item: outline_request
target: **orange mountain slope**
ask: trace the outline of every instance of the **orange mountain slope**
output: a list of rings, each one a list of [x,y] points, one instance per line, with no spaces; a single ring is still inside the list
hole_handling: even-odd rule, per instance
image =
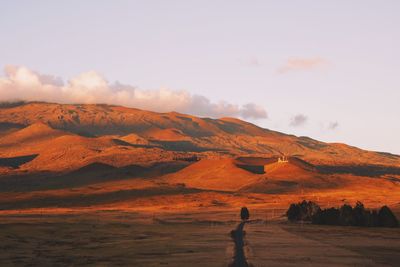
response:
[[[167,113],[159,113],[123,107],[106,105],[68,105],[33,102],[10,107],[4,107],[0,109],[0,123],[4,129],[9,125],[25,125],[32,134],[25,137],[35,142],[44,139],[53,140],[56,134],[69,135],[73,134],[95,140],[106,136],[110,138],[124,141],[107,145],[107,149],[116,149],[120,152],[122,146],[128,148],[129,144],[136,145],[140,144],[144,147],[133,146],[129,149],[145,149],[157,147],[169,153],[186,152],[201,153],[203,157],[251,155],[260,155],[266,157],[281,155],[295,156],[317,165],[361,165],[368,164],[400,167],[400,156],[384,153],[367,151],[342,144],[331,144],[317,141],[307,137],[297,137],[261,128],[253,124],[236,119],[228,118],[218,119],[200,118],[175,112]],[[39,136],[27,126],[38,127],[44,124],[63,133],[44,133],[47,131],[42,129],[43,133]],[[1,139],[12,141],[16,130],[5,130],[7,134]],[[93,149],[95,155],[99,150]],[[18,135],[23,135],[20,129]],[[84,141],[90,143],[89,139]]]
[[[236,191],[245,185],[255,183],[263,178],[263,174],[255,174],[242,169],[236,166],[233,159],[220,159],[216,160],[202,160],[187,167],[175,173],[163,177],[163,180],[171,184],[183,184],[187,187],[202,189],[225,191]]]
[[[50,139],[65,135],[69,135],[71,134],[58,130],[54,129],[47,125],[41,122],[36,122],[22,129],[14,131],[4,136],[0,139],[0,147],[7,147],[23,145],[27,145],[33,143],[39,143],[44,141]]]
[[[108,105],[68,105],[34,102],[0,108],[0,208],[5,210],[27,208],[54,207],[105,207],[141,209],[146,210],[172,208],[170,203],[175,203],[176,208],[227,208],[253,204],[258,206],[275,205],[280,198],[282,205],[305,196],[339,202],[345,199],[353,201],[364,200],[376,206],[383,204],[397,205],[400,200],[400,156],[363,150],[343,144],[332,144],[320,142],[307,137],[298,137],[261,128],[253,124],[232,118],[210,119],[175,113],[159,113]],[[277,162],[282,155],[286,156],[288,162]]]

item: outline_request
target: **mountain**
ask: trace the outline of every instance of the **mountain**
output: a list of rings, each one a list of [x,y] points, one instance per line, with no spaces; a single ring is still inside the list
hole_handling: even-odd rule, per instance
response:
[[[6,157],[19,156],[25,153],[39,154],[38,160],[51,152],[54,158],[65,158],[79,146],[83,149],[81,159],[86,163],[98,161],[113,165],[119,165],[124,164],[119,160],[125,160],[124,155],[135,156],[139,150],[143,158],[143,150],[147,153],[145,160],[155,161],[166,160],[188,154],[196,155],[200,158],[231,157],[246,155],[268,157],[273,157],[281,155],[294,156],[316,165],[361,165],[400,166],[400,156],[387,153],[374,152],[362,150],[348,145],[335,143],[325,143],[306,137],[299,137],[262,128],[255,125],[238,119],[230,118],[214,119],[197,117],[174,112],[168,113],[159,113],[124,107],[107,105],[74,105],[34,102],[0,108],[0,124],[4,133],[0,142],[0,157]],[[13,141],[15,146],[10,146]],[[58,150],[60,155],[56,155]]]
[[[117,106],[97,104],[79,105],[32,102],[12,105],[0,105],[0,213],[12,210],[43,208],[54,209],[62,207],[72,209],[83,206],[87,209],[128,209],[150,211],[215,209],[234,209],[246,205],[256,208],[285,208],[289,203],[306,198],[315,200],[322,204],[362,201],[373,207],[386,204],[400,211],[400,156],[387,153],[368,151],[343,144],[322,142],[306,137],[299,137],[265,129],[244,121],[232,118],[210,119],[175,113],[159,113]]]

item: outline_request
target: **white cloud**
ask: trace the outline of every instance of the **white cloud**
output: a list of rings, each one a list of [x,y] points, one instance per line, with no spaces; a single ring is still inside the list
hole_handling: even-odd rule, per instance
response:
[[[284,74],[293,71],[305,70],[309,70],[321,67],[328,65],[328,61],[327,60],[320,57],[315,57],[313,58],[290,58],[286,61],[284,65],[279,68],[278,68],[277,72],[281,74]]]
[[[129,85],[125,85],[118,82],[111,84],[102,76],[93,71],[85,72],[71,79],[65,84],[60,78],[53,76],[40,74],[25,67],[11,66],[5,66],[5,77],[0,77],[0,101],[12,101],[16,100],[31,101],[42,101],[62,103],[100,103],[120,105],[161,112],[165,112],[174,111],[202,116],[217,117],[230,116],[254,119],[267,118],[267,114],[264,108],[253,103],[249,103],[242,106],[225,102],[214,103],[204,96],[198,95],[193,95],[186,91],[177,91],[164,88],[159,90],[147,90],[139,89]]]
[[[241,113],[241,117],[246,118],[253,118],[251,117],[258,118],[266,118],[268,117],[267,113],[264,108],[253,103],[248,103],[242,107]]]

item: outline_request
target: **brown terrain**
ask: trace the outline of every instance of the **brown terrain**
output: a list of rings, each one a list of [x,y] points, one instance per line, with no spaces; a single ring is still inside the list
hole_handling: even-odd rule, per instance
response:
[[[274,266],[325,265],[389,266],[400,259],[391,255],[399,254],[400,235],[398,230],[375,230],[376,240],[374,253],[363,245],[370,234],[357,228],[352,230],[332,227],[337,235],[321,226],[317,228],[307,225],[300,229],[296,226],[282,223],[284,213],[290,203],[305,199],[315,201],[323,207],[334,206],[362,201],[369,209],[387,205],[400,217],[400,156],[388,153],[368,151],[340,143],[325,143],[306,137],[299,137],[261,128],[253,124],[233,118],[211,119],[176,113],[159,113],[109,105],[70,105],[33,102],[0,106],[0,212],[2,223],[0,233],[4,242],[1,260],[9,265],[24,264],[31,261],[38,265],[104,264],[109,265],[118,264],[144,266],[160,266],[152,260],[165,256],[167,264],[184,266],[190,256],[200,261],[211,256],[219,259],[207,265],[224,266],[231,252],[228,233],[237,217],[236,212],[244,205],[264,224],[251,224],[248,228],[250,238],[253,233],[251,260],[258,266]],[[89,253],[91,241],[82,241],[87,258],[80,258],[79,251],[73,251],[69,259],[51,250],[52,236],[65,248],[80,245],[68,237],[82,231],[82,240],[94,238],[90,233],[121,246],[120,252],[98,246],[99,251],[105,251],[102,260]],[[305,256],[287,257],[275,246],[292,247],[294,241],[305,246],[291,249]],[[136,247],[133,258],[121,259],[118,254],[129,248]],[[21,233],[24,224],[28,224],[41,234]],[[166,252],[161,249],[165,242],[174,238],[178,241]],[[342,238],[352,235],[353,242],[343,246]],[[343,259],[322,257],[325,250]],[[262,239],[263,233],[271,238],[268,245]],[[37,255],[25,255],[35,247]],[[326,241],[315,233],[325,232]],[[43,244],[35,244],[37,238],[43,238]],[[214,251],[207,251],[207,244],[212,244]],[[261,248],[270,251],[268,255],[261,253]],[[17,248],[24,256],[12,253]],[[45,251],[53,257],[42,258]],[[175,233],[175,228],[181,228],[181,233]],[[183,250],[183,244],[193,244]],[[284,156],[287,160],[283,162],[277,161]],[[134,241],[128,236],[138,236]],[[24,238],[32,240],[24,243]]]

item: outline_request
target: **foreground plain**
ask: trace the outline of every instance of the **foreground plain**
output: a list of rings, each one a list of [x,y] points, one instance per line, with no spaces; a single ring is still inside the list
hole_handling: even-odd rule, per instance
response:
[[[13,215],[2,215],[0,226],[0,260],[3,266],[69,266],[74,265],[93,266],[227,266],[231,260],[233,252],[233,244],[229,234],[237,222],[237,214],[232,212],[173,214],[141,214],[116,211],[99,211],[94,213],[53,215],[49,214]],[[269,211],[254,211],[252,216],[255,221],[246,226],[246,237],[248,245],[246,249],[248,260],[256,266],[396,266],[400,260],[400,229],[343,227],[288,224],[280,216],[267,220]]]

